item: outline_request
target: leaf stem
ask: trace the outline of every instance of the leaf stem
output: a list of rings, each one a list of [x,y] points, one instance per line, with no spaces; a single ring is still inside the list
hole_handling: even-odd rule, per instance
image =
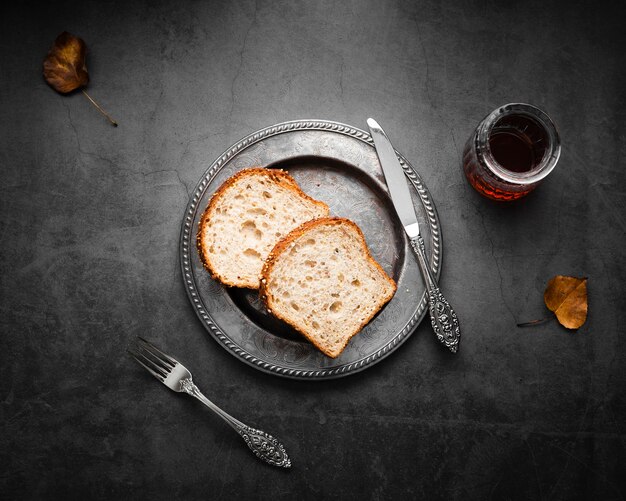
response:
[[[535,320],[533,320],[528,322],[518,323],[517,326],[520,327],[527,327],[541,324],[554,319],[554,317],[550,317],[541,319]]]
[[[97,110],[105,116],[114,127],[118,127],[118,124],[107,112],[103,110],[99,104],[87,94],[87,92],[83,89],[82,88],[82,92],[87,98],[96,108]]]

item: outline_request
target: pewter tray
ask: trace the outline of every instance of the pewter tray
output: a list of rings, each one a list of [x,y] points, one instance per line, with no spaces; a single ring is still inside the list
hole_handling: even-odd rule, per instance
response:
[[[424,284],[415,259],[391,202],[370,134],[356,128],[331,121],[307,120],[286,122],[262,129],[242,139],[217,158],[201,178],[186,209],[181,230],[180,253],[184,282],[193,307],[208,332],[232,355],[260,370],[285,377],[300,379],[323,379],[339,377],[358,372],[374,364],[394,351],[406,340],[425,315],[427,309]],[[282,168],[288,171],[307,194],[328,204],[332,215],[346,217],[356,222],[363,231],[373,256],[399,286],[394,297],[364,329],[351,340],[342,354],[336,359],[327,358],[295,331],[266,312],[259,300],[257,291],[225,287],[213,280],[203,267],[196,249],[196,238],[199,220],[211,196],[224,181],[238,171],[251,166]],[[399,160],[410,183],[413,200],[433,272],[439,277],[442,247],[439,222],[430,194],[419,176],[405,159],[398,153]]]

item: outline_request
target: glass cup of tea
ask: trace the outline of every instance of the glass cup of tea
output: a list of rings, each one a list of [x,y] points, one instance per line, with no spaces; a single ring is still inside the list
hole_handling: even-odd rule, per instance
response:
[[[530,193],[555,167],[559,158],[561,149],[559,135],[553,122],[547,114],[534,106],[521,103],[510,103],[496,109],[482,120],[465,145],[463,156],[463,169],[470,184],[481,194],[496,201],[510,201],[518,199]]]

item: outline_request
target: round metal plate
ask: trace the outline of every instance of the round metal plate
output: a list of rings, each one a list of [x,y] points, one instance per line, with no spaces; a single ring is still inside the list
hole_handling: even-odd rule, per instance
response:
[[[392,205],[370,134],[359,129],[335,122],[316,120],[286,122],[262,129],[242,139],[217,158],[201,178],[186,209],[181,232],[180,253],[184,282],[193,307],[207,330],[229,353],[260,370],[285,377],[300,379],[325,379],[348,375],[369,367],[394,351],[406,340],[424,316],[427,308],[424,284],[417,263]],[[328,204],[332,215],[346,217],[356,222],[363,231],[373,256],[397,283],[398,288],[394,297],[365,328],[351,340],[342,354],[336,359],[327,358],[290,327],[269,315],[260,303],[257,291],[224,287],[212,279],[203,267],[196,249],[198,222],[212,195],[224,181],[238,171],[251,166],[283,168],[289,172],[307,194]],[[429,193],[419,176],[405,159],[397,154],[410,184],[412,197],[433,271],[439,277],[442,250],[439,220]]]

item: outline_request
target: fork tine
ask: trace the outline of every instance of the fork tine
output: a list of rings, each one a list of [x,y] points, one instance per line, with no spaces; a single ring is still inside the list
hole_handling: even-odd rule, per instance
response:
[[[148,365],[153,368],[154,371],[162,375],[164,378],[168,376],[172,369],[166,367],[159,363],[149,356],[147,356],[148,354],[140,350],[135,356],[142,359]]]
[[[142,361],[134,354],[129,350],[129,354],[141,365],[150,373],[160,381],[163,382],[164,380],[164,376],[154,370]]]
[[[134,345],[133,349],[135,353],[135,356],[139,356],[155,370],[160,373],[165,377],[172,371],[173,367],[169,365],[166,361],[162,360],[152,352],[144,346],[138,342]]]
[[[143,346],[148,349],[152,355],[161,360],[165,363],[171,365],[172,369],[178,362],[174,359],[168,355],[164,353],[155,346],[143,338],[138,336],[139,341],[141,346]]]

